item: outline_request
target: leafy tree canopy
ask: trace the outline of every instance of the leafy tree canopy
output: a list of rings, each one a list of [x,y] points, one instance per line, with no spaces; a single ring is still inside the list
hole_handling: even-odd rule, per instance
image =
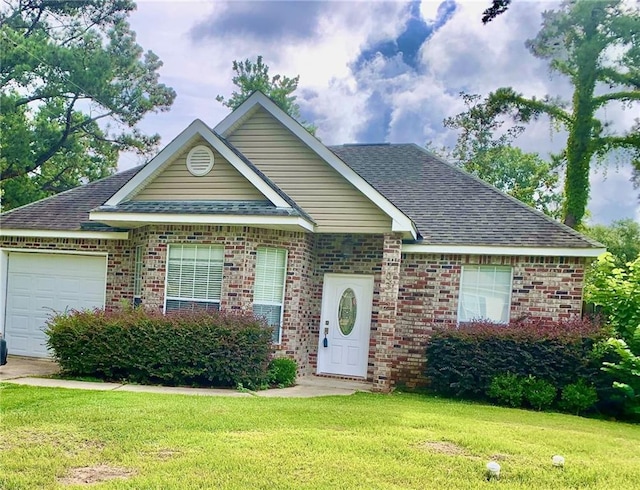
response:
[[[144,154],[154,151],[159,141],[159,135],[145,135],[135,126],[149,112],[168,111],[175,97],[175,91],[158,81],[161,62],[152,51],[145,52],[135,41],[135,36],[126,19],[136,5],[129,0],[6,0],[0,12],[0,177],[3,210],[10,209],[108,175],[116,169],[120,151],[134,151]]]
[[[616,220],[610,225],[596,225],[584,228],[585,233],[606,246],[608,251],[612,254],[615,263],[618,267],[622,267],[640,257],[640,224],[632,219]]]
[[[234,91],[228,99],[221,95],[216,95],[216,100],[232,110],[236,109],[252,94],[256,91],[262,92],[284,111],[296,120],[300,120],[300,109],[296,101],[297,96],[292,94],[298,89],[299,76],[292,78],[277,74],[273,76],[269,76],[269,66],[263,63],[263,58],[260,54],[254,62],[249,59],[242,61],[233,60],[232,67],[235,74],[232,79],[233,84],[240,90]],[[311,133],[315,135],[315,126],[302,122],[303,126]]]
[[[524,129],[518,125],[502,131],[504,121],[499,119],[497,114],[487,110],[479,95],[461,93],[463,100],[468,110],[444,120],[444,126],[460,132],[454,148],[437,151],[441,156],[524,203],[554,217],[558,218],[561,196],[556,190],[558,182],[558,175],[551,163],[545,161],[536,153],[526,153],[510,144]]]
[[[487,108],[498,113],[510,114],[518,123],[527,123],[543,115],[548,116],[556,126],[564,128],[568,133],[566,147],[557,158],[565,164],[564,192],[566,197],[563,212],[565,224],[575,228],[580,225],[585,213],[589,194],[589,173],[593,158],[602,160],[613,151],[622,152],[636,167],[640,169],[640,133],[637,126],[616,134],[606,119],[606,108],[614,103],[637,110],[640,99],[640,11],[623,0],[574,0],[565,2],[559,10],[544,12],[542,28],[535,38],[526,42],[533,55],[547,61],[551,70],[567,77],[574,89],[571,102],[549,95],[542,99],[517,94],[512,88],[501,88],[490,95]]]

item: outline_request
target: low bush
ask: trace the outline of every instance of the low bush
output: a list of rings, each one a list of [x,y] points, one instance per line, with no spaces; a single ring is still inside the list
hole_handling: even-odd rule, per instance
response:
[[[576,320],[569,322],[541,323],[530,321],[513,322],[508,325],[500,325],[484,322],[477,322],[435,331],[426,347],[426,375],[430,381],[430,388],[439,394],[474,399],[483,399],[494,377],[508,372],[521,377],[533,376],[538,379],[544,379],[558,390],[582,377],[592,381],[601,375],[601,361],[593,356],[593,346],[608,335],[598,323],[587,320]]]
[[[521,406],[524,393],[522,379],[516,375],[510,373],[506,373],[494,377],[489,386],[487,393],[489,397],[495,400],[500,404],[515,407],[519,407]]]
[[[557,390],[552,384],[545,380],[536,378],[530,375],[523,380],[523,392],[524,398],[532,408],[540,411],[541,410],[551,407],[555,400],[557,395]]]
[[[579,414],[593,407],[598,400],[597,393],[595,387],[588,385],[584,380],[580,379],[578,382],[570,384],[564,387],[562,391],[560,405],[564,409],[575,414]]]
[[[166,315],[138,308],[115,311],[96,310],[92,311],[73,311],[52,317],[47,326],[48,344],[63,371],[77,376],[95,376],[108,380],[123,380],[140,383],[173,385],[234,386],[241,384],[248,387],[265,385],[271,347],[271,329],[253,315],[219,312],[179,312]]]
[[[270,362],[268,370],[268,379],[270,384],[283,388],[295,385],[297,374],[297,364],[294,360],[287,358],[275,358]]]

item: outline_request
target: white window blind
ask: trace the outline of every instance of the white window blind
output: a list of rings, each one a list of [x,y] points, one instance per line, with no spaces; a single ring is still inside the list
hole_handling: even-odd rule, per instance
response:
[[[286,273],[287,261],[287,250],[278,248],[257,248],[256,269],[254,287],[254,299],[253,310],[256,315],[264,318],[274,329],[273,341],[279,344],[281,337],[281,332]]]
[[[222,246],[206,245],[170,245],[168,256],[165,312],[186,309],[219,309],[221,293],[224,250]]]
[[[498,323],[509,323],[510,302],[512,286],[512,271],[510,267],[500,266],[464,266],[462,272],[460,291],[458,317],[458,322],[467,322],[475,320],[487,320]]]

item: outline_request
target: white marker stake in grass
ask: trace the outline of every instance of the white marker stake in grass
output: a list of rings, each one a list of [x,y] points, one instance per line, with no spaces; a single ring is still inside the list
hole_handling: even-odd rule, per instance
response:
[[[498,463],[494,461],[491,461],[487,463],[486,468],[486,476],[489,481],[493,479],[499,479],[500,475],[500,471],[501,467]]]

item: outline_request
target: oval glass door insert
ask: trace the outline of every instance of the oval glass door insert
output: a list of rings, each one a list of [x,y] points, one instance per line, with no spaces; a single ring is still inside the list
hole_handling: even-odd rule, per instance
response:
[[[343,335],[348,336],[353,330],[356,321],[357,309],[356,297],[354,292],[351,288],[347,288],[343,293],[338,306],[338,321],[340,330]]]

